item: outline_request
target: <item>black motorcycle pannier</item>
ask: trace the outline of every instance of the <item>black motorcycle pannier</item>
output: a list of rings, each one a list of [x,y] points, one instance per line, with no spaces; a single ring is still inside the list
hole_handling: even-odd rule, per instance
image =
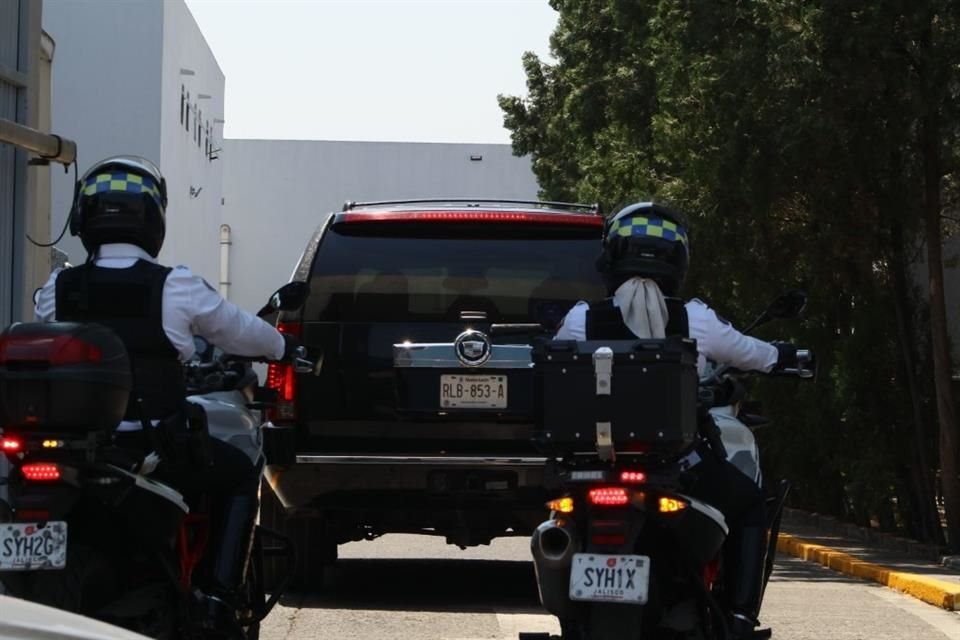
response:
[[[597,422],[609,422],[612,445],[617,452],[677,453],[693,443],[697,428],[697,401],[698,387],[696,342],[690,339],[677,337],[661,340],[583,341],[541,341],[534,345],[535,395],[538,422],[535,442],[545,454],[553,456],[597,452]],[[609,395],[599,394],[598,371],[594,355],[602,346],[611,350]]]
[[[68,431],[113,430],[124,417],[131,388],[131,375],[129,359],[123,343],[115,333],[101,325],[70,323],[19,323],[8,327],[0,336],[0,419],[6,427],[26,428],[41,431]]]

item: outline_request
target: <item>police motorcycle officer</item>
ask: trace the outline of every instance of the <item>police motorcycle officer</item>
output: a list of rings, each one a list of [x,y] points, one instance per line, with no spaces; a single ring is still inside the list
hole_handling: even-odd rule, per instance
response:
[[[588,340],[650,338],[681,335],[697,340],[698,368],[702,378],[713,363],[729,365],[744,371],[769,372],[775,368],[796,367],[798,350],[792,345],[766,342],[740,333],[700,299],[684,302],[677,298],[688,268],[690,249],[689,227],[682,216],[658,204],[643,201],[626,207],[606,221],[602,252],[596,264],[606,282],[609,298],[594,305],[581,301],[568,312],[554,339],[563,340]],[[729,625],[735,639],[754,638],[762,595],[767,548],[764,501],[756,447],[752,433],[727,406],[709,411],[725,446],[714,446],[724,452],[719,455],[690,454],[687,461],[695,484],[691,494],[721,509],[732,531],[726,543],[727,572]],[[737,449],[752,453],[727,459],[727,452]]]
[[[202,409],[185,401],[186,391],[181,363],[195,356],[194,333],[238,356],[263,357],[273,360],[292,358],[297,346],[296,340],[222,298],[216,290],[184,266],[166,267],[156,261],[165,237],[166,183],[157,165],[139,156],[113,156],[93,165],[77,183],[70,223],[71,233],[80,237],[89,256],[83,265],[55,270],[35,297],[36,321],[96,322],[113,330],[125,344],[131,361],[133,388],[127,412],[114,437],[119,445],[130,449],[142,448],[146,456],[140,473],[153,473],[189,497],[202,494],[214,501],[213,581],[207,597],[205,627],[212,632],[231,628],[234,613],[229,603],[243,581],[242,567],[256,517],[259,474],[248,457],[233,446],[211,437],[196,427],[203,420]]]

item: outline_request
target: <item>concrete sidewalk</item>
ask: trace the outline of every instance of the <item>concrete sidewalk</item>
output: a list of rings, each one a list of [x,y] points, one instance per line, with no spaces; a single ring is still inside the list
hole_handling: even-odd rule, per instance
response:
[[[810,520],[806,513],[793,512],[785,515],[778,547],[779,552],[817,563],[847,575],[872,581],[898,590],[926,602],[951,611],[960,610],[960,569],[948,558],[940,558],[934,548],[890,536],[878,537],[857,528],[827,526]]]

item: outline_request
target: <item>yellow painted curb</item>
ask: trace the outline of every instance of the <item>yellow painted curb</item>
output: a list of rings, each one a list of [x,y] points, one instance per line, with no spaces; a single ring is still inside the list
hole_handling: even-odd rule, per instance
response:
[[[779,551],[809,561],[817,563],[844,574],[872,581],[897,590],[928,603],[955,612],[960,606],[960,584],[910,573],[898,572],[882,566],[867,562],[825,546],[809,543],[788,534],[780,533],[777,546]]]

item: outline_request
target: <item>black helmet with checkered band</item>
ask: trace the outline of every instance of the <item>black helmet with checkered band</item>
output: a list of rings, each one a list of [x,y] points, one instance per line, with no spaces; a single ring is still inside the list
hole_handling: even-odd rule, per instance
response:
[[[159,169],[153,162],[139,156],[121,155],[111,157],[94,164],[77,183],[70,225],[71,233],[80,237],[87,251],[93,254],[100,245],[111,243],[127,243],[137,245],[155,258],[159,253],[165,236],[165,211],[167,203],[166,183]]]
[[[612,292],[632,277],[644,277],[656,281],[665,295],[676,296],[686,275],[689,261],[689,232],[687,222],[683,216],[661,205],[649,202],[631,204],[607,219],[604,230],[603,250],[596,265],[606,280],[608,289]]]

